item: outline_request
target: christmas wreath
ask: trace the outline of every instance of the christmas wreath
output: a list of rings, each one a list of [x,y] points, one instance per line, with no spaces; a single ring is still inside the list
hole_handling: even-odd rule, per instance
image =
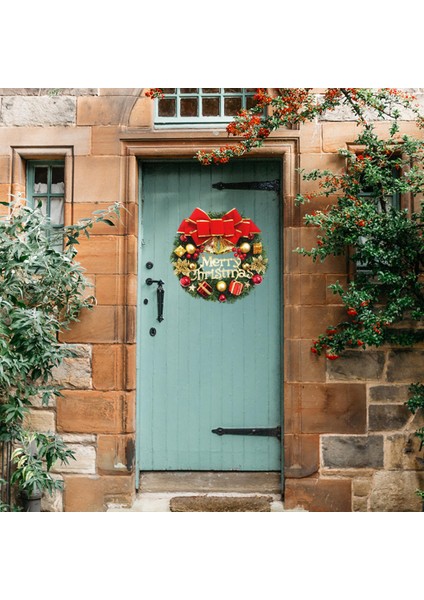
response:
[[[233,302],[248,295],[254,287],[262,283],[268,262],[260,235],[260,230],[252,220],[244,218],[235,208],[227,212],[208,213],[197,207],[189,217],[183,220],[178,229],[171,255],[171,263],[182,287],[192,296],[210,301]]]

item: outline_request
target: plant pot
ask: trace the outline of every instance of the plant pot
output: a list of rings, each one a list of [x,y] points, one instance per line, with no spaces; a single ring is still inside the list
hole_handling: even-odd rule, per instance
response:
[[[25,494],[24,497],[24,512],[41,512],[41,502],[42,494],[39,490],[34,492]]]

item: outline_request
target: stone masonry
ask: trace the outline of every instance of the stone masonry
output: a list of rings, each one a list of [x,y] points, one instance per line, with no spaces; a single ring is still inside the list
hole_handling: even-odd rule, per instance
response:
[[[74,222],[119,200],[126,206],[119,224],[113,228],[98,223],[89,241],[82,240],[78,257],[92,284],[97,306],[60,337],[63,342],[71,345],[76,354],[55,371],[55,378],[63,387],[63,395],[45,407],[37,400],[28,418],[33,428],[61,433],[76,455],[76,461],[54,467],[54,476],[64,480],[64,492],[43,499],[43,511],[105,511],[110,503],[131,506],[135,496],[136,333],[138,214],[137,159],[150,158],[168,159],[191,158],[198,148],[212,148],[227,141],[225,130],[154,129],[152,101],[144,96],[144,89],[54,89],[0,89],[0,201],[9,200],[9,194],[25,193],[25,166],[27,159],[60,158],[66,161],[66,222]],[[294,207],[295,194],[312,191],[317,182],[301,182],[297,169],[343,169],[343,163],[336,150],[352,146],[358,129],[342,110],[292,130],[275,132],[255,154],[259,157],[280,157],[283,163],[284,243],[284,388],[285,508],[315,511],[421,511],[421,503],[414,490],[424,487],[423,465],[414,431],[423,424],[421,415],[412,416],[405,408],[408,384],[423,379],[424,347],[411,350],[387,347],[369,351],[353,350],[331,363],[310,353],[311,341],[327,326],[345,316],[328,286],[336,281],[345,282],[350,275],[345,257],[331,258],[320,264],[292,252],[297,246],[312,247],[317,232],[305,226],[302,218],[312,206]],[[423,136],[406,113],[401,132]],[[378,121],[375,128],[384,135],[388,132],[389,124]],[[326,208],[332,197],[319,200],[312,209]],[[409,199],[401,199],[407,208]]]

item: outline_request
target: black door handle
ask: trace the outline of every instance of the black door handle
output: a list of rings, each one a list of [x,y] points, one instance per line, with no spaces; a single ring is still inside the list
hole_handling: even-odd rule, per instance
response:
[[[154,280],[150,278],[146,278],[146,284],[150,286],[154,283],[158,283],[157,292],[157,301],[158,315],[157,320],[161,323],[164,319],[163,315],[164,299],[165,292],[163,287],[165,283],[161,280]]]

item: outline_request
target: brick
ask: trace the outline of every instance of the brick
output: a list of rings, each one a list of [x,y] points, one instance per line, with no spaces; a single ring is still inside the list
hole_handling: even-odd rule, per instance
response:
[[[369,406],[369,431],[389,431],[402,429],[407,423],[411,415],[409,410],[405,405],[387,404],[375,404]]]
[[[287,339],[285,342],[285,348],[284,357],[286,382],[325,382],[326,378],[326,370],[325,359],[317,356],[311,353],[311,340]]]
[[[75,159],[75,178],[74,201],[85,203],[95,202],[112,204],[117,201],[121,201],[120,174],[120,157],[106,156],[77,156]]]
[[[415,381],[419,381],[422,379],[424,370],[424,350],[412,349],[397,349],[389,351],[388,357],[387,380],[391,382],[400,382],[405,381],[410,383]]]
[[[381,378],[383,373],[385,359],[385,355],[383,351],[376,351],[372,350],[362,351],[346,350],[337,361],[327,361],[327,370],[330,380],[356,381],[373,380],[377,380]]]
[[[357,436],[353,435],[339,436],[322,436],[322,454],[323,466],[326,468],[344,468],[348,469],[359,468],[378,468],[383,467],[384,460],[383,443],[383,436],[374,435],[366,436]]]
[[[24,426],[29,429],[34,431],[45,432],[56,432],[56,421],[55,414],[52,410],[34,409],[30,409],[29,413],[25,417],[24,422]]]
[[[306,384],[300,385],[300,400],[301,432],[306,433],[365,433],[367,421],[366,394],[365,384],[332,384]]]
[[[350,512],[352,509],[351,486],[351,480],[347,479],[327,479],[315,477],[301,479],[286,479],[285,488],[284,505],[286,509],[294,509],[300,507],[311,512]]]
[[[109,127],[97,127],[92,127],[92,149],[91,151],[93,155],[120,155],[121,153],[120,128],[111,126]]]
[[[138,127],[151,128],[153,125],[154,103],[150,99],[145,97],[141,97],[135,103],[131,112],[128,125],[131,127]]]
[[[98,435],[97,458],[97,465],[99,472],[111,474],[132,472],[135,462],[135,440],[134,435]]]
[[[424,472],[404,471],[383,471],[381,472],[376,472],[373,479],[373,487],[370,496],[370,503],[369,510],[372,512],[422,512],[422,500],[416,495],[416,489],[424,489]]]
[[[115,390],[122,389],[124,373],[123,374],[124,354],[124,346],[117,344],[113,345],[105,344],[93,346],[93,359],[92,363],[93,373],[93,388],[100,390]]]
[[[79,246],[77,260],[89,274],[112,274],[121,273],[123,269],[124,247],[124,240],[121,236],[107,235],[97,235],[81,241]]]
[[[77,125],[93,125],[100,126],[123,125],[127,125],[130,113],[136,100],[133,96],[125,96],[109,96],[79,97],[77,101]]]
[[[79,322],[72,324],[71,329],[61,333],[59,337],[60,341],[69,342],[113,343],[119,341],[123,334],[122,327],[122,315],[118,314],[123,310],[113,306],[97,306],[91,310],[86,309],[81,312]]]
[[[62,432],[85,433],[116,433],[125,432],[127,427],[126,407],[127,399],[125,393],[114,391],[105,392],[93,390],[78,391],[74,390],[63,390],[63,396],[57,400],[57,421],[58,431]]]
[[[284,437],[284,459],[285,465],[284,469],[285,477],[290,478],[301,478],[309,476],[317,472],[319,468],[319,436],[313,435],[286,434]]]

